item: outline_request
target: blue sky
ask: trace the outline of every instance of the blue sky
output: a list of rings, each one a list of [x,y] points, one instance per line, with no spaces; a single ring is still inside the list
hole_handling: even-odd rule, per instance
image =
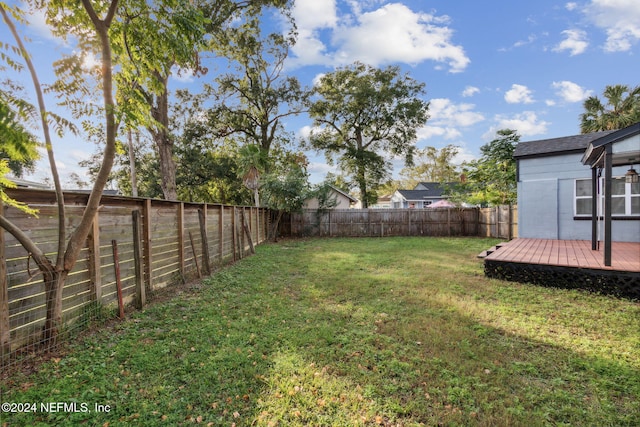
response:
[[[376,66],[399,65],[415,79],[426,84],[425,100],[430,102],[430,120],[419,132],[418,147],[432,146],[438,148],[451,144],[460,146],[459,162],[480,156],[479,147],[493,139],[497,130],[505,128],[517,129],[523,141],[578,134],[583,99],[592,95],[601,96],[606,84],[640,85],[640,3],[636,0],[591,0],[568,2],[547,0],[525,1],[501,0],[486,1],[468,0],[408,0],[392,2],[377,0],[296,0],[293,14],[298,26],[299,39],[289,58],[287,72],[296,75],[303,85],[311,86],[318,75],[357,61]],[[49,38],[40,17],[30,17],[32,27],[26,31],[44,82],[50,81],[50,64],[61,53],[73,49]],[[93,153],[94,145],[72,138],[55,141],[57,159],[63,177],[73,171],[83,174],[76,162]],[[319,182],[331,168],[325,164],[323,155],[309,152],[312,181]],[[288,130],[302,136],[309,130],[310,120],[304,116],[287,121]],[[172,81],[169,87],[197,90],[211,75],[202,80]],[[0,39],[9,40],[6,28],[0,24]],[[402,166],[400,160],[394,160],[396,174]],[[39,171],[34,178],[39,179],[47,174]]]

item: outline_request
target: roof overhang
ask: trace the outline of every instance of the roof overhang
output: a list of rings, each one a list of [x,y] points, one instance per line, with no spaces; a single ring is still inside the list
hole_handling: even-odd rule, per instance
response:
[[[588,145],[581,160],[583,164],[592,167],[604,167],[604,156],[607,152],[612,155],[612,166],[622,166],[636,163],[640,163],[640,122],[639,122],[593,141]]]

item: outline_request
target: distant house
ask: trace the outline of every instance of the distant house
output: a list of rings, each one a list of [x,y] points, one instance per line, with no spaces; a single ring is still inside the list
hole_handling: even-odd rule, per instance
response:
[[[336,201],[336,205],[331,209],[346,209],[358,207],[359,201],[355,198],[351,196],[347,193],[331,185],[330,187],[332,191],[330,197]],[[316,196],[305,201],[303,208],[306,209],[318,209],[319,205],[319,202]]]
[[[21,178],[18,178],[11,176],[6,177],[11,181],[16,184],[17,188],[28,188],[35,189],[46,190],[50,189],[49,185],[39,182],[26,180]]]
[[[391,207],[395,209],[404,208],[425,208],[434,203],[447,198],[444,194],[448,186],[456,184],[454,183],[445,183],[445,184],[434,182],[419,182],[413,190],[396,190],[391,198]]]
[[[628,242],[640,242],[640,185],[637,181],[637,172],[633,178],[634,167],[640,166],[640,122],[623,129],[518,143],[514,154],[517,164],[518,218],[519,237],[562,240],[592,240],[593,244],[598,240]]]
[[[391,194],[387,194],[379,197],[375,204],[371,205],[370,208],[377,209],[387,209],[392,207],[391,200],[392,196]]]

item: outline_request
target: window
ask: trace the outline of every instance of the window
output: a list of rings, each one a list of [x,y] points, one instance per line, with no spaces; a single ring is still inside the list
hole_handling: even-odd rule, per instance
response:
[[[612,215],[617,217],[626,216],[640,216],[640,183],[626,183],[624,177],[617,177],[612,179]],[[575,181],[575,200],[574,209],[575,215],[583,217],[591,215],[592,188],[590,179],[579,179]],[[604,195],[600,195],[599,205],[599,213],[603,212]],[[600,178],[600,188],[604,187],[604,178]]]
[[[592,190],[591,179],[581,179],[575,181],[575,216],[591,216]]]

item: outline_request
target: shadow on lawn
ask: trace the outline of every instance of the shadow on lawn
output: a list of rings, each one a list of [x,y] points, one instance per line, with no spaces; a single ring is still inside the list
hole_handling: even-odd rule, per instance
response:
[[[389,253],[382,263],[371,244],[355,252],[341,247],[328,250],[321,241],[297,242],[262,248],[264,257],[252,257],[211,277],[199,292],[152,307],[110,330],[87,338],[66,358],[44,365],[38,375],[24,380],[22,387],[6,391],[2,400],[12,402],[53,401],[110,404],[110,412],[77,412],[1,414],[10,425],[78,425],[179,425],[294,426],[317,425],[492,425],[633,425],[640,412],[640,372],[630,365],[610,359],[585,355],[558,344],[546,343],[526,333],[516,334],[479,317],[474,301],[490,302],[497,282],[484,280],[474,259],[476,248],[461,249],[461,259],[440,270],[448,258],[437,252],[427,260],[417,252],[401,253],[400,248],[407,244],[378,240]],[[422,267],[425,275],[407,274],[410,265]],[[452,277],[459,277],[459,284],[447,286]],[[452,240],[451,245],[463,247],[461,240]],[[444,270],[455,270],[447,276]]]

